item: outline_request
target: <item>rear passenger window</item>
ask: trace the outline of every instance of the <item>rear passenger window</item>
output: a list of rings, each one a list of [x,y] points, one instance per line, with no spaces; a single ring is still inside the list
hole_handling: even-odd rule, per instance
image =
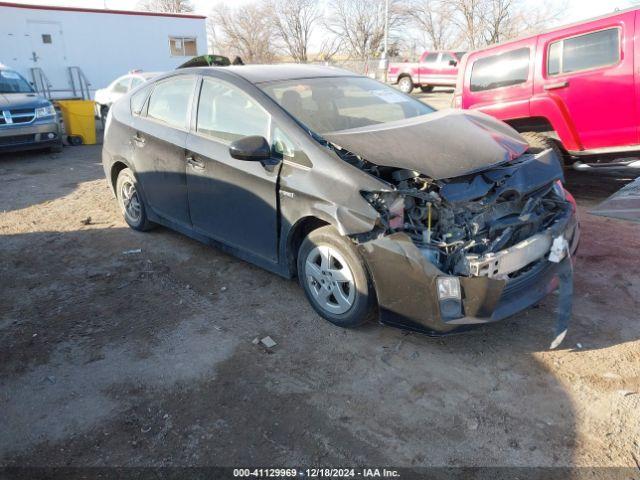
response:
[[[115,93],[126,93],[128,90],[130,82],[130,77],[127,77],[120,80],[112,87],[112,91]]]
[[[620,58],[620,51],[619,28],[613,28],[607,30],[599,31],[555,42],[549,46],[547,68],[548,75],[556,75],[562,73],[568,73],[617,64]]]
[[[197,120],[197,131],[202,134],[220,139],[227,142],[231,142],[246,136],[256,135],[269,138],[270,117],[251,97],[232,85],[217,80],[205,79],[203,82],[199,102]]]
[[[196,79],[193,77],[180,76],[175,78],[157,83],[151,95],[147,113],[147,117],[161,121],[172,127],[183,129],[187,129],[187,114],[191,97],[194,87]]]
[[[488,90],[525,83],[529,76],[530,52],[530,48],[523,48],[497,55],[491,56],[477,60],[472,67],[471,80],[471,91],[475,92]]]

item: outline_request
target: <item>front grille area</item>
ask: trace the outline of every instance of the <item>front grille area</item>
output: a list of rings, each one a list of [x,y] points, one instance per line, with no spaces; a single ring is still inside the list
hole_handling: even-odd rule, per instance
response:
[[[0,110],[0,125],[22,124],[31,123],[35,118],[35,109],[31,108],[32,109],[18,109]]]
[[[24,135],[18,135],[6,137],[0,137],[0,146],[18,145],[27,144],[35,142],[35,134],[26,134]]]

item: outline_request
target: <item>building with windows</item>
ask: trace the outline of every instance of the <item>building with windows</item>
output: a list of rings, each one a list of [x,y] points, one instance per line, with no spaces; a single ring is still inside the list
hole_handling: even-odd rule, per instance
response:
[[[172,70],[193,56],[205,54],[207,47],[205,16],[189,14],[177,14],[29,5],[4,2],[0,2],[0,62],[16,70],[33,82],[36,88],[52,98],[92,96],[95,91],[108,85],[116,78],[132,70],[152,71],[156,72]]]

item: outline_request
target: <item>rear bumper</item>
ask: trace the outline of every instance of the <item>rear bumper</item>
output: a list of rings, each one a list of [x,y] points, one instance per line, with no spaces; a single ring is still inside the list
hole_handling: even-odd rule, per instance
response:
[[[14,151],[43,148],[49,146],[60,144],[61,140],[60,128],[57,117],[55,118],[26,125],[16,125],[0,127],[0,151]]]
[[[500,321],[534,305],[558,287],[559,264],[548,261],[543,254],[537,262],[532,264],[527,272],[509,281],[481,276],[458,276],[462,292],[462,315],[449,319],[442,317],[436,289],[436,281],[439,276],[448,276],[427,260],[406,235],[400,233],[376,239],[361,245],[360,250],[374,281],[380,312],[381,323],[429,334],[445,334],[473,325]],[[569,251],[573,254],[577,249],[580,233],[575,215],[571,214],[568,218],[554,229],[554,237],[563,234],[569,243]]]

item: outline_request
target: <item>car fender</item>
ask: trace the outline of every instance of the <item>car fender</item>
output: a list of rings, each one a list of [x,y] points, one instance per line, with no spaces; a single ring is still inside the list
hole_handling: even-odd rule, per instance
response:
[[[541,117],[546,118],[553,128],[565,149],[569,151],[576,151],[583,150],[583,146],[580,140],[580,136],[570,113],[561,97],[551,92],[545,92],[545,95],[534,95],[530,101],[530,112],[531,117]]]

